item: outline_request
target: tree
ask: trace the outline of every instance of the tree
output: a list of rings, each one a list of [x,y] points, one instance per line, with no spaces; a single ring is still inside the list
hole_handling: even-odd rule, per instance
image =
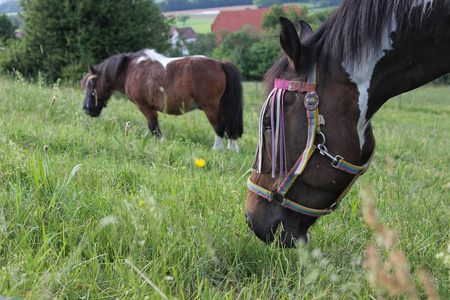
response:
[[[272,5],[269,12],[263,13],[263,19],[261,24],[261,28],[267,30],[275,30],[278,32],[280,27],[279,22],[279,16],[285,16],[293,22],[297,29],[299,29],[298,19],[303,19],[307,21],[308,15],[308,9],[306,5],[288,5],[286,13],[283,6]]]
[[[190,16],[188,15],[181,15],[177,17],[177,19],[178,21],[183,23],[184,26],[185,24],[185,23],[189,18],[190,20]]]
[[[215,33],[211,32],[212,33],[200,33],[196,35],[196,39],[195,42],[186,44],[189,51],[190,55],[199,55],[212,56],[213,51],[217,47],[216,40],[217,37]]]
[[[0,63],[5,68],[10,69],[14,68],[26,74],[35,75],[40,71],[45,73],[51,81],[60,78],[79,79],[87,70],[87,65],[99,63],[111,55],[126,52],[133,52],[148,47],[163,51],[169,47],[168,41],[170,22],[161,15],[159,7],[150,0],[123,0],[117,1],[97,0],[20,0],[23,9],[24,27],[26,34],[23,40],[24,46],[19,48],[21,52],[16,49],[7,49],[5,57]],[[21,63],[21,69],[16,66],[19,59]]]
[[[213,57],[217,59],[227,58],[235,63],[238,67],[244,80],[260,80],[269,66],[276,60],[280,51],[278,39],[262,39],[257,33],[251,33],[251,28],[247,27],[239,31],[230,33],[222,38],[221,44],[213,50]]]
[[[283,1],[281,0],[253,0],[253,4],[258,8],[265,8],[270,7],[274,5],[279,5],[283,4]]]
[[[260,81],[263,77],[266,72],[275,62],[282,52],[279,43],[279,38],[261,38],[260,42],[253,44],[250,48],[246,60],[242,62],[242,67],[246,72],[248,78],[245,79],[250,80],[256,80]]]
[[[0,15],[0,39],[3,43],[4,42],[8,39],[11,39],[13,36],[14,32],[17,27],[12,23],[10,18],[4,13]]]

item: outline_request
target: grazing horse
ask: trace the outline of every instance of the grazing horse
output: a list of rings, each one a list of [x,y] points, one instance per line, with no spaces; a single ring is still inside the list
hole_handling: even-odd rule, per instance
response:
[[[266,73],[264,81],[268,97],[261,111],[259,141],[251,175],[247,181],[248,189],[245,213],[246,221],[258,238],[270,244],[277,235],[281,246],[294,247],[297,240],[309,241],[308,228],[321,216],[329,214],[335,210],[356,179],[368,168],[375,149],[375,141],[371,126],[371,118],[389,98],[414,89],[450,72],[450,0],[374,0],[370,1],[344,0],[334,14],[314,34],[306,22],[300,21],[300,34],[298,35],[293,24],[287,19],[280,17],[281,28],[280,41],[284,54]],[[275,234],[280,223],[280,234]]]
[[[89,72],[81,81],[82,90],[86,88],[86,95],[83,108],[86,114],[92,117],[98,117],[114,91],[126,94],[147,119],[149,129],[154,137],[161,138],[162,136],[158,121],[158,111],[173,115],[177,115],[197,109],[204,111],[216,134],[213,150],[223,149],[223,139],[225,132],[229,138],[228,149],[239,151],[235,140],[243,135],[243,126],[242,88],[240,74],[236,66],[228,60],[219,61],[203,56],[193,56],[169,58],[149,49],[145,49],[138,52],[114,55],[94,67],[89,64]]]

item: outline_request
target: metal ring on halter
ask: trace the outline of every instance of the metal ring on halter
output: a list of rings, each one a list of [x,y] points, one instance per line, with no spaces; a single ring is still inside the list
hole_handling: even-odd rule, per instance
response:
[[[324,133],[321,131],[316,131],[316,135],[319,134],[321,135],[322,139],[322,143],[318,144],[319,151],[321,148],[322,147],[327,151],[328,151],[326,147],[325,148],[326,140]]]
[[[308,92],[305,96],[304,101],[304,105],[307,110],[312,111],[316,109],[318,107],[319,103],[319,97],[317,93],[315,92]]]

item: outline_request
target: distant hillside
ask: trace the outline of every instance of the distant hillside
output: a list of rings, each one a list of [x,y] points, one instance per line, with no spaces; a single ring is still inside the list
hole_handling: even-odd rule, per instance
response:
[[[158,3],[160,6],[163,12],[175,11],[186,10],[201,9],[219,7],[229,6],[248,5],[252,5],[254,0],[205,0],[189,1],[185,1],[182,3],[178,0],[163,0]]]
[[[0,13],[17,13],[20,9],[19,2],[16,0],[0,0]]]

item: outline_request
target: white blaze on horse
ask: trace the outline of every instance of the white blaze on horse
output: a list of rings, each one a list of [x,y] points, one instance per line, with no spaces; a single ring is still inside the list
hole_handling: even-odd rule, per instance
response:
[[[280,243],[291,248],[299,238],[308,242],[308,228],[321,216],[329,214],[336,209],[355,180],[368,168],[375,149],[375,140],[372,132],[371,119],[388,99],[423,85],[450,72],[450,0],[375,0],[369,1],[343,0],[334,14],[314,34],[306,22],[300,21],[300,37],[291,21],[280,17],[281,28],[280,43],[285,55],[276,62],[267,73],[264,82],[269,96],[261,111],[259,144],[249,181],[245,215],[249,226],[260,239],[268,243],[273,242],[278,225],[282,223],[283,229],[280,234]]]
[[[203,110],[216,134],[213,149],[218,150],[223,149],[223,139],[225,135],[229,138],[228,149],[239,151],[236,141],[243,134],[243,110],[241,76],[236,66],[231,62],[226,60],[220,61],[203,56],[192,56],[173,58],[169,58],[149,49],[145,49],[138,52],[114,55],[94,67],[90,65],[89,72],[81,81],[82,89],[86,89],[86,95],[83,107],[85,113],[93,117],[98,117],[114,91],[126,94],[144,115],[148,122],[148,126],[153,136],[161,139],[162,134],[158,121],[158,111],[173,115],[177,115],[197,109]]]

